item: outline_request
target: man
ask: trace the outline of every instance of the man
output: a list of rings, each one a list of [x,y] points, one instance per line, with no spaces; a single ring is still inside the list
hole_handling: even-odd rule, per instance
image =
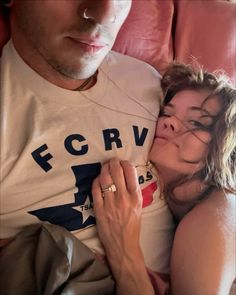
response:
[[[1,173],[1,225],[0,236],[3,244],[29,225],[45,222],[61,226],[71,232],[86,245],[93,250],[102,253],[102,248],[97,238],[91,193],[91,183],[100,170],[101,163],[113,157],[129,160],[137,166],[144,166],[139,182],[149,184],[150,176],[145,167],[147,156],[153,137],[160,99],[159,90],[159,75],[149,66],[132,58],[110,51],[120,28],[128,14],[131,6],[131,0],[76,0],[34,0],[13,0],[4,2],[10,10],[11,40],[3,50],[1,60]],[[153,251],[156,241],[161,238],[155,233],[150,237],[144,232],[141,240],[147,265],[157,271],[166,271],[166,261],[160,265],[160,257],[154,257]],[[157,206],[153,199],[147,198],[145,202],[144,228],[150,226],[149,213]],[[147,196],[156,189],[151,185]]]

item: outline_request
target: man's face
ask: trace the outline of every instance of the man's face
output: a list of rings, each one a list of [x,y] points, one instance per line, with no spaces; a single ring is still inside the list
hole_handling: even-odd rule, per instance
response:
[[[16,34],[15,43],[16,48],[21,46],[21,51],[27,61],[27,55],[34,54],[49,65],[55,70],[66,77],[76,79],[84,79],[94,74],[102,61],[113,45],[118,32],[129,12],[132,0],[13,0],[12,11],[12,35]]]

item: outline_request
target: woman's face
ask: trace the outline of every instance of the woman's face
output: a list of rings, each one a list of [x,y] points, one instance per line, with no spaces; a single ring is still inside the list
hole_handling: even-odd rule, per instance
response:
[[[177,93],[167,105],[163,107],[163,108],[157,123],[155,138],[151,149],[149,158],[161,173],[161,169],[164,169],[170,172],[170,174],[191,174],[200,170],[205,164],[205,160],[208,153],[208,147],[212,138],[211,131],[217,116],[220,110],[220,102],[217,96],[206,99],[210,92],[206,90],[184,90]]]

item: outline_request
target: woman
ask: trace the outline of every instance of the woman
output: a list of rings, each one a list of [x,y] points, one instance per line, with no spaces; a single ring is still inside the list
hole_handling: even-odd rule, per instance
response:
[[[171,263],[171,288],[173,294],[188,295],[202,294],[207,295],[228,294],[235,276],[235,204],[236,182],[236,90],[221,76],[217,77],[212,74],[183,65],[174,64],[167,70],[162,79],[162,88],[164,95],[164,103],[156,129],[156,134],[149,158],[151,162],[157,171],[163,194],[173,214],[179,222],[173,244]],[[122,295],[155,294],[162,294],[160,280],[157,276],[152,285],[146,269],[139,241],[142,198],[137,180],[136,169],[127,162],[113,160],[103,166],[100,176],[95,181],[93,185],[94,205],[99,235],[106,251],[107,257],[117,284],[117,293]]]

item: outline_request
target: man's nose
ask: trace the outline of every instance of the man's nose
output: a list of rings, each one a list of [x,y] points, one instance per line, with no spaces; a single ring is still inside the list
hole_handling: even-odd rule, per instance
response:
[[[115,23],[117,16],[117,11],[115,3],[116,0],[91,0],[85,8],[83,12],[83,17],[88,20],[92,21],[99,24],[105,24],[109,25],[110,24]]]

